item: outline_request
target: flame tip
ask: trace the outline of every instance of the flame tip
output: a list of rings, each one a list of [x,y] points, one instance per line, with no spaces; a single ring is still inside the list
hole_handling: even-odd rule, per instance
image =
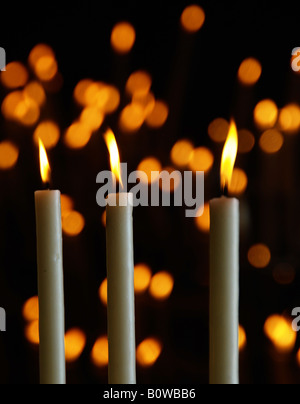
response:
[[[221,187],[225,195],[226,190],[230,184],[235,163],[237,155],[238,147],[238,133],[236,124],[234,119],[231,118],[229,130],[227,138],[224,147],[222,156],[221,169]]]

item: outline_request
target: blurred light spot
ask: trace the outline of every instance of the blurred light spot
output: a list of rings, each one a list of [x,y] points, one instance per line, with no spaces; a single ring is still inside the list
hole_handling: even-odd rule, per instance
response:
[[[121,130],[125,132],[129,132],[130,133],[135,132],[140,129],[144,122],[144,117],[145,119],[143,108],[138,104],[132,103],[128,105],[127,105],[122,111],[120,115],[120,120],[119,122]]]
[[[153,180],[153,182],[157,181],[159,174],[162,170],[162,166],[158,159],[154,157],[148,157],[143,160],[142,160],[137,169],[139,171],[143,171],[147,175],[149,185]],[[151,174],[155,172],[159,172],[158,173],[157,175],[153,175],[153,179]]]
[[[129,95],[134,96],[144,96],[149,93],[150,90],[152,85],[152,80],[151,76],[148,72],[144,71],[137,71],[133,73],[132,73],[128,79],[126,85],[126,90]]]
[[[285,263],[279,263],[273,270],[273,277],[276,282],[281,285],[288,285],[292,284],[295,279],[296,275],[296,271],[294,267],[292,265]]]
[[[153,366],[160,356],[162,351],[162,344],[158,339],[154,338],[148,338],[141,342],[137,348],[136,355],[137,361],[140,366],[145,367],[149,367]]]
[[[194,33],[200,30],[203,25],[205,21],[205,14],[202,8],[197,5],[191,5],[187,7],[186,7],[183,12],[181,16],[181,20],[180,20],[182,28],[186,31],[190,33]]]
[[[281,109],[281,110],[279,114],[279,128],[288,134],[294,134],[298,132],[300,128],[300,106],[297,104],[290,104]]]
[[[104,113],[109,114],[115,112],[119,106],[121,97],[119,91],[116,87],[111,85],[107,85],[105,88],[106,93],[107,91],[107,96],[106,101],[103,106],[99,104],[99,106],[102,110]],[[100,95],[101,97],[101,92]]]
[[[147,265],[142,263],[140,264],[135,265],[134,270],[134,288],[136,293],[139,294],[145,292],[148,288],[150,284],[151,280],[152,274],[151,268]]]
[[[256,84],[260,78],[262,73],[262,68],[261,64],[257,59],[253,58],[246,58],[241,64],[238,71],[238,78],[241,83],[245,85],[250,86]]]
[[[89,141],[91,137],[92,133],[91,129],[85,123],[81,122],[76,122],[72,124],[71,124],[65,133],[64,140],[66,146],[72,149],[79,149],[85,147]]]
[[[104,279],[99,288],[98,294],[99,292],[99,297],[102,303],[106,306],[107,304],[107,279],[108,278]]]
[[[254,110],[254,120],[259,129],[263,129],[262,130],[266,129],[273,128],[277,121],[278,115],[278,109],[274,101],[273,101],[269,99],[265,99],[267,100],[260,101],[256,106]]]
[[[46,149],[51,149],[56,146],[59,140],[60,136],[60,130],[58,126],[55,122],[48,120],[50,121],[44,121],[39,124],[36,128],[34,132],[34,136],[33,137],[36,144],[37,146],[39,143],[39,139],[41,139]]]
[[[248,178],[246,174],[242,169],[236,168],[233,171],[232,178],[228,188],[228,190],[231,195],[240,195],[245,192],[246,189],[248,184]]]
[[[16,111],[17,107],[24,99],[24,97],[22,91],[14,91],[5,96],[1,106],[2,113],[5,118],[11,120],[16,120]]]
[[[16,164],[18,160],[19,154],[19,150],[17,146],[10,141],[2,141],[4,142],[0,142],[0,170],[8,170],[13,168]]]
[[[26,85],[23,92],[25,96],[35,101],[38,105],[38,106],[42,106],[45,103],[46,99],[46,95],[43,87],[36,81],[32,81]]]
[[[109,356],[108,351],[108,340],[107,336],[103,336],[99,338],[98,338],[95,343],[92,349],[91,354],[91,359],[94,365],[98,367],[104,367],[108,365],[108,360]]]
[[[170,176],[170,181],[164,181],[160,180],[159,184],[160,188],[163,192],[168,192],[166,193],[174,192],[179,188],[182,182],[182,178],[181,173],[176,170],[172,167],[166,167],[162,169],[162,172],[167,172]]]
[[[155,105],[151,113],[146,117],[146,121],[147,125],[151,128],[159,128],[163,126],[166,122],[168,118],[169,113],[169,109],[167,104],[163,101],[159,100],[155,100]]]
[[[292,351],[295,345],[297,335],[295,331],[293,331],[292,326],[292,321],[282,316],[278,315],[271,315],[266,321],[264,326],[264,330],[265,334],[270,340],[278,351],[282,353],[286,353]]]
[[[86,106],[87,104],[87,98],[86,94],[89,87],[93,84],[93,80],[89,79],[83,79],[78,82],[73,92],[73,96],[76,102],[81,106]]]
[[[56,61],[55,58],[49,55],[47,55],[39,58],[36,63],[34,67],[34,70],[36,75],[40,80],[44,81],[48,81],[54,78],[58,70],[58,66]]]
[[[189,140],[185,139],[180,139],[182,140],[177,141],[173,147],[171,151],[171,161],[177,166],[181,168],[183,168],[187,167],[192,158],[193,154],[194,147],[193,143]]]
[[[84,123],[91,131],[95,131],[99,129],[101,126],[104,120],[104,115],[102,111],[98,108],[94,106],[90,106],[84,108],[80,115],[80,121]]]
[[[73,328],[73,329],[68,330],[65,335],[65,358],[67,362],[73,362],[77,360],[82,353],[84,349],[86,342],[86,337],[85,333],[81,330],[77,328]]]
[[[31,67],[34,67],[40,58],[47,56],[54,58],[55,58],[55,55],[53,50],[50,46],[46,44],[41,43],[34,46],[34,47],[31,51],[28,58],[28,61]]]
[[[264,268],[268,266],[271,260],[271,253],[269,249],[266,245],[262,244],[258,244],[251,247],[248,252],[248,260],[251,265],[256,268]]]
[[[66,213],[68,213],[73,210],[74,206],[74,202],[73,199],[69,196],[65,194],[61,194],[61,212],[63,217]]]
[[[159,300],[164,300],[168,299],[171,294],[173,290],[174,284],[174,280],[173,276],[169,273],[165,271],[162,271],[153,276],[150,285],[149,291],[151,296],[156,299]]]
[[[238,152],[241,153],[248,153],[254,148],[255,142],[255,138],[253,134],[249,130],[245,129],[242,129],[238,131],[238,139],[239,137],[238,144]]]
[[[15,119],[20,123],[26,126],[32,126],[37,123],[38,120],[40,116],[40,109],[38,105],[33,99],[29,98],[23,97],[22,101],[18,103],[14,112],[15,114]]]
[[[201,232],[205,233],[209,233],[210,229],[210,210],[209,203],[205,203],[204,207],[204,211],[202,215],[203,216],[196,217],[195,220],[196,226]],[[202,208],[203,207],[199,208],[202,209]]]
[[[68,235],[69,236],[76,236],[80,234],[83,230],[85,225],[85,221],[84,218],[79,212],[75,211],[71,211],[62,216],[62,227],[64,234]]]
[[[277,130],[275,129],[271,129],[266,131],[261,135],[259,142],[259,145],[262,150],[266,153],[271,154],[277,153],[282,147],[284,143],[284,139],[283,135]]]
[[[18,62],[11,62],[6,65],[6,71],[1,72],[1,81],[4,86],[10,89],[19,88],[17,87],[22,87],[27,83],[28,79],[28,72],[26,68],[22,63]]]
[[[29,322],[31,321],[38,320],[39,318],[39,311],[38,296],[33,296],[26,301],[23,306],[22,311],[24,319]]]
[[[130,23],[126,22],[120,22],[114,26],[111,35],[111,45],[114,50],[118,53],[123,54],[130,52],[135,42],[136,38],[136,33],[134,28]]]
[[[189,163],[189,167],[192,171],[196,172],[197,171],[202,171],[206,173],[210,171],[214,163],[214,157],[211,151],[208,149],[204,147],[200,147],[193,150],[192,157]]]
[[[102,212],[101,220],[103,227],[106,227],[106,210],[104,210],[103,214]]]
[[[38,345],[39,343],[39,321],[37,320],[33,320],[35,321],[32,321],[25,326],[25,338],[31,343],[35,345]]]
[[[225,142],[227,138],[229,130],[229,122],[223,118],[217,118],[211,122],[208,128],[208,132],[209,136],[212,140],[216,142],[221,143]]]
[[[137,93],[132,96],[132,103],[138,105],[142,108],[145,118],[150,114],[151,114],[155,106],[155,98],[153,94],[153,93],[150,92],[146,94],[139,94]]]
[[[239,326],[239,351],[241,351],[246,347],[247,341],[246,333],[244,328],[240,325]]]

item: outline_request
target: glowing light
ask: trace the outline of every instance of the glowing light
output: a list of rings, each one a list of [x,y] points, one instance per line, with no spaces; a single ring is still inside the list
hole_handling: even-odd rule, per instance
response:
[[[206,173],[208,173],[211,169],[214,163],[214,157],[212,153],[208,148],[204,147],[198,147],[193,150],[190,162],[189,163],[189,169],[195,172],[198,171],[202,171]]]
[[[209,203],[206,203],[205,202],[203,215],[195,218],[195,222],[196,226],[201,232],[205,233],[209,233],[210,229],[210,212]],[[202,208],[203,207],[199,208],[202,209]]]
[[[239,350],[241,351],[246,347],[247,341],[246,333],[244,328],[240,325],[239,326]]]
[[[267,99],[259,102],[256,106],[254,110],[254,120],[258,128],[262,130],[267,129],[273,128],[277,121],[278,117],[278,110],[277,106],[273,100]]]
[[[200,30],[202,27],[205,21],[205,13],[202,8],[197,5],[189,5],[191,6],[186,7],[183,12],[180,20],[182,28],[189,33],[194,33]]]
[[[104,367],[108,365],[108,356],[109,358],[108,349],[108,340],[107,336],[103,336],[99,338],[98,338],[95,343],[92,349],[91,354],[91,359],[94,365],[98,367]]]
[[[23,98],[17,105],[14,112],[15,114],[15,119],[20,123],[26,126],[33,126],[38,120],[40,116],[40,110],[38,104],[32,99],[27,97],[26,99],[23,94]]]
[[[43,121],[35,129],[33,137],[36,144],[38,144],[40,139],[43,143],[46,149],[51,149],[56,146],[59,140],[60,136],[60,130],[58,126],[55,122],[51,121]]]
[[[163,101],[159,100],[155,100],[155,105],[151,113],[147,116],[145,121],[150,128],[154,128],[155,129],[162,127],[166,122],[168,118],[169,112],[169,108],[167,104]]]
[[[122,110],[122,111],[120,115],[120,122],[119,122],[121,130],[125,132],[129,132],[130,133],[135,132],[140,129],[144,122],[144,111],[142,107],[138,104],[132,103],[128,105]]]
[[[282,147],[284,143],[284,138],[282,134],[277,130],[275,129],[269,129],[262,134],[259,140],[259,145],[262,150],[266,153],[271,154],[277,153]]]
[[[89,87],[93,84],[93,80],[89,79],[83,79],[78,82],[73,92],[73,96],[76,102],[81,106],[86,106],[87,104],[88,103],[86,94]]]
[[[39,79],[43,81],[48,81],[54,78],[58,71],[57,63],[54,52],[51,47],[45,44],[38,44],[30,52],[28,60],[34,72]]]
[[[18,160],[19,154],[19,150],[17,146],[13,143],[10,141],[2,141],[4,142],[0,142],[0,170],[8,170],[13,168],[16,164]]]
[[[257,59],[253,58],[246,58],[241,64],[238,71],[238,78],[241,83],[247,86],[250,86],[256,84],[260,78],[262,73],[262,68],[261,64]]]
[[[25,338],[31,343],[35,345],[38,345],[39,343],[39,321],[37,320],[33,320],[35,321],[32,321],[25,326]]]
[[[137,71],[133,73],[132,73],[128,79],[126,85],[126,90],[129,95],[134,96],[144,96],[149,93],[150,90],[152,85],[152,80],[151,76],[148,72],[144,71]]]
[[[264,330],[265,334],[270,340],[273,344],[276,349],[277,350],[282,353],[286,353],[292,351],[295,345],[297,334],[292,328],[292,321],[288,319],[283,316],[277,315],[271,315],[266,321],[264,326]]]
[[[268,266],[271,260],[271,253],[269,249],[266,245],[262,244],[258,244],[251,247],[248,252],[248,260],[251,265],[256,268],[264,268]]]
[[[85,347],[86,343],[86,337],[85,333],[81,330],[77,328],[73,328],[73,329],[68,330],[65,335],[65,358],[68,363],[76,361],[79,358],[83,351]]]
[[[174,280],[173,276],[169,273],[165,271],[162,271],[153,276],[150,284],[149,291],[152,297],[158,300],[165,300],[169,298],[173,290],[174,286]]]
[[[11,62],[6,65],[6,71],[1,72],[1,81],[4,86],[10,89],[14,89],[20,87],[22,87],[27,83],[28,79],[28,72],[26,68],[22,63],[18,62]]]
[[[72,149],[79,149],[85,147],[88,143],[92,135],[92,132],[89,126],[85,124],[85,122],[80,121],[82,122],[77,121],[70,125],[67,129],[64,136],[64,142],[66,146]]]
[[[154,182],[157,181],[159,174],[162,170],[162,166],[160,162],[157,158],[153,157],[148,157],[143,160],[139,164],[137,169],[138,171],[142,171],[147,175],[148,179],[148,183]],[[159,173],[154,175],[154,171],[155,172]]]
[[[104,120],[104,115],[102,111],[98,108],[94,106],[90,106],[84,108],[80,115],[80,121],[84,123],[91,131],[94,131],[100,128]]]
[[[240,195],[245,192],[246,189],[248,184],[248,178],[246,174],[242,169],[236,168],[233,171],[232,177],[230,183],[228,187],[228,190],[231,195]]]
[[[155,99],[154,94],[150,92],[146,94],[141,94],[137,93],[132,96],[132,103],[138,105],[142,108],[144,115],[145,119],[149,114],[151,114],[155,106]]]
[[[50,182],[51,174],[50,166],[45,148],[40,138],[39,141],[39,151],[40,167],[40,171],[42,180],[45,184]]]
[[[295,134],[299,131],[300,127],[300,106],[297,104],[290,104],[281,109],[281,110],[279,114],[279,118],[278,122],[279,124],[279,128],[288,134]]]
[[[154,338],[148,338],[141,342],[137,348],[136,355],[137,361],[140,366],[144,367],[148,367],[152,366],[156,363],[160,356],[162,351],[162,344],[158,339]]]
[[[144,264],[136,264],[134,268],[134,288],[136,293],[139,294],[143,293],[147,290],[149,286],[151,281],[152,273],[151,269],[148,265]]]
[[[73,199],[69,196],[65,194],[61,194],[61,209],[62,215],[68,212],[73,210],[74,206],[74,202]]]
[[[22,310],[22,313],[25,320],[29,322],[31,321],[38,320],[39,318],[39,313],[38,296],[34,296],[30,298],[24,303]]]
[[[223,190],[228,187],[231,182],[234,167],[237,155],[238,145],[238,135],[236,126],[234,122],[235,121],[231,121],[228,136],[224,146],[222,157],[220,175],[221,173],[221,186]]]
[[[253,148],[255,144],[255,139],[254,135],[248,130],[246,129],[242,129],[238,131],[238,152],[241,153],[249,153]]]
[[[36,81],[32,81],[26,85],[23,91],[24,96],[29,98],[36,102],[39,107],[40,107],[45,103],[46,99],[46,95],[43,87]]]
[[[120,22],[114,26],[111,35],[111,45],[114,50],[118,53],[123,54],[125,54],[131,51],[135,42],[136,38],[136,33],[134,28],[130,23],[126,22]]]
[[[98,294],[99,292],[99,297],[102,303],[106,306],[107,304],[107,279],[108,278],[104,279],[99,288]]]
[[[69,211],[62,216],[62,227],[64,234],[71,237],[72,236],[78,236],[83,230],[85,226],[85,220],[83,216],[83,215],[76,211]]]
[[[106,210],[104,210],[101,217],[101,220],[103,227],[106,227]]]
[[[120,161],[120,157],[118,148],[114,133],[113,133],[111,129],[108,129],[104,135],[104,139],[110,154],[110,160],[111,170],[114,174],[123,189],[121,174]]]
[[[178,141],[177,141],[173,147],[171,151],[171,159],[173,163],[174,164],[178,167],[183,168],[187,167],[193,156],[193,154],[194,146],[192,142],[186,139],[182,139]]]
[[[18,105],[24,100],[23,93],[20,91],[14,91],[5,96],[1,106],[2,113],[3,115],[6,119],[15,120],[17,119],[16,114],[16,110]]]
[[[223,118],[215,118],[210,124],[208,128],[208,132],[209,136],[214,142],[221,143],[225,142],[226,139],[229,131],[229,125],[228,121]]]

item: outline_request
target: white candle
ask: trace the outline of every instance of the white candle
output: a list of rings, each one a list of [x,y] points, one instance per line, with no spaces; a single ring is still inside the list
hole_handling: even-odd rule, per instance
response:
[[[223,197],[210,201],[210,318],[210,384],[239,384],[239,355],[238,340],[239,318],[239,204],[238,199]],[[232,122],[227,140],[224,149],[221,167],[221,177],[223,189],[227,187],[230,182],[237,152],[237,131],[234,123]]]
[[[117,195],[109,195],[108,198],[106,221],[107,247],[107,268],[108,290],[108,330],[109,352],[109,384],[136,384],[136,356],[135,333],[134,281],[133,229],[132,224],[133,202],[133,195],[122,193]],[[116,200],[116,206],[114,206],[114,200]]]
[[[60,191],[36,191],[35,196],[36,226],[37,244],[38,284],[39,312],[39,340],[40,384],[65,384],[66,380],[65,371],[65,355],[64,336],[65,330],[64,307],[63,268],[62,234],[61,219],[61,208]],[[40,142],[40,160],[45,159],[45,152]],[[41,169],[43,180],[46,181],[45,170],[49,172],[49,165],[48,168]]]
[[[121,193],[118,194],[110,193],[107,198],[106,221],[107,265],[108,294],[107,299],[108,327],[109,360],[108,373],[109,384],[136,384],[136,361],[135,328],[134,285],[134,259],[133,236],[133,194]],[[111,168],[114,175],[114,183],[116,186],[116,177],[123,189],[121,174],[119,153],[116,141],[113,132],[109,129],[104,136],[110,155]]]

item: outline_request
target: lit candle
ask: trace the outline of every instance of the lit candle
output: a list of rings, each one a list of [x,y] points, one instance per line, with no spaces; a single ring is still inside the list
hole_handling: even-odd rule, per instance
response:
[[[223,196],[210,202],[211,227],[210,234],[210,384],[239,384],[239,358],[238,339],[239,317],[239,200]],[[230,183],[237,153],[238,139],[235,123],[232,121],[224,148],[221,167],[221,184],[225,195]]]
[[[40,384],[65,384],[66,380],[65,373],[65,357],[64,334],[65,330],[64,309],[63,268],[62,236],[61,219],[61,211],[60,192],[54,190],[36,191],[35,194],[36,228],[37,236],[37,254],[38,276],[39,320],[39,340]],[[50,179],[50,168],[46,152],[41,141],[39,141],[41,175],[44,183],[49,185]]]
[[[135,328],[134,285],[133,225],[132,221],[133,209],[133,194],[120,193],[118,194],[109,194],[107,199],[106,220],[107,262],[107,276],[108,288],[107,293],[109,359],[108,374],[109,384],[136,384],[136,361]],[[104,136],[107,145],[110,152],[111,167],[112,171],[122,186],[120,167],[120,161],[118,149],[114,135],[109,129]]]

